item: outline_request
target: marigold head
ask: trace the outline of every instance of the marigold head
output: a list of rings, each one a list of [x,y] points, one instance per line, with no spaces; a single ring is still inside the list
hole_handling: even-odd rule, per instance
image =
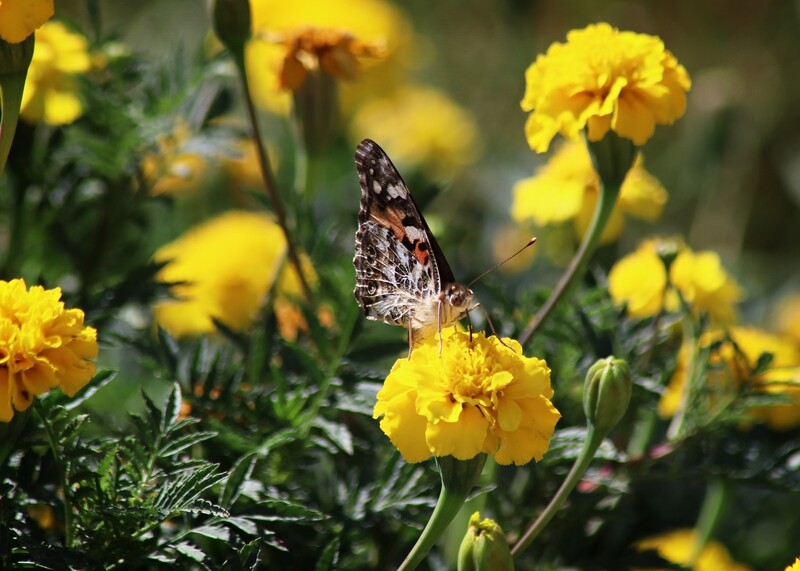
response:
[[[442,179],[451,177],[476,157],[478,144],[478,129],[472,116],[443,93],[431,88],[415,86],[405,86],[382,98],[374,98],[360,106],[353,119],[350,131],[354,141],[369,137],[382,142],[397,163],[419,168],[432,177]]]
[[[498,463],[523,465],[533,459],[540,460],[547,450],[550,438],[560,415],[551,402],[550,370],[542,359],[524,357],[520,344],[513,340],[486,337],[484,333],[470,334],[455,331],[445,337],[440,356],[438,336],[424,340],[413,351],[410,359],[401,359],[396,362],[378,395],[373,417],[383,417],[380,426],[408,462],[421,462],[432,456],[452,456],[459,460],[468,460],[483,452],[492,455]]]
[[[583,142],[575,141],[562,144],[535,176],[518,181],[513,188],[514,198],[511,208],[511,214],[516,221],[532,220],[538,227],[572,221],[577,237],[581,238],[588,229],[600,193],[600,180],[592,165],[588,150]],[[667,192],[655,178],[644,168],[643,161],[640,156],[633,165],[621,187],[618,201],[601,237],[601,242],[606,243],[618,238],[623,228],[624,218],[628,216],[654,222],[660,215],[667,198]]]
[[[708,399],[723,391],[732,390],[742,383],[750,383],[764,393],[784,395],[789,401],[782,405],[754,407],[748,410],[749,422],[762,422],[772,429],[779,430],[790,429],[800,425],[800,352],[790,340],[751,326],[734,326],[726,333],[719,330],[706,332],[699,339],[700,347],[713,348],[708,360],[713,367],[704,380],[708,387]],[[675,370],[659,403],[659,414],[663,417],[669,417],[675,414],[684,390],[691,347],[684,345],[679,354]],[[762,355],[767,353],[773,356],[767,368],[755,375],[751,374]]]
[[[9,282],[0,281],[0,421],[9,422],[16,411],[27,410],[34,398],[59,385],[68,396],[72,396],[89,382],[95,371],[93,360],[98,352],[96,329],[84,325],[84,313],[79,309],[64,309],[60,288],[46,290],[40,286],[26,287],[24,280],[16,279]]]
[[[655,239],[642,242],[636,250],[620,259],[612,268],[609,274],[609,291],[615,302],[626,304],[630,316],[638,318],[649,317],[663,310],[674,311],[679,307],[678,292],[695,313],[707,313],[716,324],[730,324],[736,319],[735,304],[743,298],[743,291],[723,267],[719,256],[712,251],[694,252],[680,240],[667,240],[674,252],[670,256],[669,270],[661,253],[664,240]]]
[[[277,112],[286,112],[289,106],[288,91],[297,89],[303,84],[311,71],[319,70],[338,79],[351,79],[358,75],[363,65],[367,66],[393,53],[407,38],[410,28],[397,8],[380,0],[306,0],[302,2],[285,2],[278,0],[251,0],[254,40],[247,47],[247,67],[253,94],[259,104]]]
[[[545,152],[554,136],[559,133],[570,139],[576,139],[584,127],[590,141],[599,141],[610,130],[640,146],[653,135],[656,124],[671,124],[683,115],[686,105],[686,94],[691,85],[688,73],[657,37],[631,32],[622,32],[606,23],[600,23],[567,33],[567,43],[555,43],[526,70],[526,92],[521,104],[523,110],[531,112],[526,125],[526,133],[530,147],[538,152]]]
[[[239,211],[230,211],[197,226],[179,238],[159,249],[155,255],[155,260],[168,262],[158,275],[162,281],[176,284],[171,288],[176,299],[163,302],[154,307],[157,322],[175,336],[196,335],[215,332],[214,319],[232,329],[242,331],[252,324],[270,292],[274,292],[276,301],[285,300],[290,307],[296,296],[296,277],[292,268],[287,268],[277,288],[272,288],[285,265],[286,243],[280,227],[267,214]],[[290,323],[285,325],[282,320],[286,306],[281,305],[277,314],[280,328],[296,332],[305,326],[298,323],[298,311],[289,312]],[[310,262],[306,268],[311,283],[315,277]]]
[[[10,43],[20,43],[53,16],[54,12],[53,0],[35,0],[13,1],[6,0],[0,3],[0,38]]]
[[[88,50],[88,42],[82,35],[72,32],[63,23],[52,21],[43,25],[36,33],[36,39],[33,57],[26,80],[21,107],[21,116],[27,121],[34,123],[41,122],[52,125],[63,125],[74,121],[83,113],[82,104],[78,92],[78,86],[73,76],[90,70],[92,63]]]

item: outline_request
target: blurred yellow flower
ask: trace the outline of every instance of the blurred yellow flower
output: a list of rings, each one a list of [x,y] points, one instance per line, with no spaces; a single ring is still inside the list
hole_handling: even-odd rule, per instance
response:
[[[635,544],[635,548],[640,551],[656,550],[660,557],[671,563],[683,566],[689,566],[696,549],[698,538],[694,529],[680,529],[640,540]],[[701,549],[694,563],[690,568],[694,571],[749,571],[750,567],[738,563],[733,560],[724,545],[715,540],[711,539]]]
[[[548,448],[550,439],[560,415],[551,402],[550,370],[544,360],[524,357],[520,344],[511,339],[504,339],[505,347],[497,337],[486,337],[483,332],[471,335],[452,329],[445,333],[441,356],[438,335],[425,339],[415,347],[409,359],[403,358],[396,362],[379,393],[373,416],[381,419],[380,426],[408,462],[421,462],[432,456],[452,456],[459,460],[468,460],[483,452],[492,455],[499,464],[526,464],[532,459],[540,460]]]
[[[663,309],[674,311],[680,307],[676,289],[696,314],[706,312],[716,324],[731,324],[735,319],[735,304],[743,298],[743,291],[722,266],[719,256],[711,251],[695,252],[678,240],[649,239],[640,244],[636,250],[620,259],[612,268],[608,276],[610,294],[615,302],[627,304],[628,313],[631,317],[642,318],[654,315]],[[665,264],[658,252],[666,247],[678,252],[669,267],[669,284]]]
[[[656,124],[671,124],[683,115],[686,107],[686,92],[692,87],[689,75],[658,37],[631,32],[622,32],[606,23],[598,23],[567,33],[567,43],[555,43],[526,70],[526,91],[521,104],[523,111],[531,112],[525,128],[529,146],[537,152],[545,152],[556,133],[575,140],[585,127],[590,141],[600,141],[610,129],[640,146],[653,135]]]
[[[531,220],[538,226],[562,223],[572,220],[577,238],[581,238],[588,228],[598,200],[600,181],[594,169],[586,146],[583,141],[569,141],[559,147],[544,167],[533,177],[518,181],[513,188],[512,218],[519,222]],[[656,179],[646,171],[640,154],[623,182],[617,203],[601,237],[601,243],[608,243],[618,238],[622,230],[625,215],[653,222],[660,216],[668,196],[666,191]]]
[[[176,299],[158,303],[154,309],[156,321],[173,335],[177,337],[215,332],[214,318],[237,332],[243,330],[253,323],[282,271],[291,273],[295,270],[285,263],[286,245],[282,230],[267,214],[232,210],[195,227],[174,241],[160,248],[154,256],[157,262],[169,262],[157,275],[162,282],[176,283],[171,290]],[[296,281],[286,277],[285,292],[277,288],[273,295],[276,301],[287,295],[289,300],[296,298]],[[294,331],[302,327],[295,322]]]
[[[794,563],[786,567],[785,571],[800,571],[800,557],[797,557],[794,562]]]
[[[53,16],[54,12],[53,0],[0,0],[0,38],[10,43],[20,43]]]
[[[97,335],[96,329],[84,325],[84,313],[79,309],[65,309],[61,300],[61,288],[46,290],[40,286],[27,287],[23,279],[15,279],[9,282],[0,280],[0,421],[9,422],[16,411],[24,411],[31,405],[33,398],[59,385],[65,394],[72,396],[89,382],[95,371],[95,365],[92,361],[98,354]]]
[[[396,7],[381,0],[306,0],[302,2],[285,2],[278,0],[251,0],[254,40],[249,43],[246,52],[247,68],[253,96],[260,105],[276,112],[287,112],[289,103],[285,90],[295,89],[303,83],[309,71],[319,69],[338,78],[351,78],[357,74],[362,65],[369,66],[372,59],[392,53],[407,40],[410,33],[409,25]]]
[[[407,86],[398,89],[386,97],[372,99],[360,107],[353,118],[350,130],[354,142],[369,137],[379,141],[399,165],[420,168],[432,177],[440,179],[451,177],[463,167],[473,161],[477,155],[478,131],[473,117],[444,94],[436,89],[417,86]]]
[[[185,194],[196,190],[204,179],[209,169],[209,164],[207,158],[189,148],[191,133],[187,124],[179,120],[171,133],[160,135],[157,140],[158,149],[145,155],[142,160],[141,167],[143,176],[149,187],[150,193],[154,195],[176,195]]]
[[[79,87],[73,76],[90,70],[92,63],[88,50],[87,39],[80,34],[72,32],[62,23],[51,20],[36,31],[36,38],[32,62],[29,68],[22,99],[21,116],[28,122],[61,125],[73,122],[83,113],[82,104],[77,92]]]
[[[751,326],[735,326],[728,331],[729,340],[721,331],[704,332],[699,341],[701,347],[709,347],[721,341],[708,358],[712,365],[725,365],[709,373],[706,382],[710,389],[709,395],[713,396],[717,392],[747,382],[752,383],[765,393],[785,395],[795,402],[782,405],[751,408],[748,413],[752,421],[762,422],[774,430],[785,430],[800,425],[800,350],[789,340]],[[675,414],[680,404],[686,381],[686,370],[692,348],[684,344],[680,351],[675,370],[658,405],[659,414],[666,418]],[[763,353],[771,353],[772,360],[766,370],[753,377],[750,372]]]

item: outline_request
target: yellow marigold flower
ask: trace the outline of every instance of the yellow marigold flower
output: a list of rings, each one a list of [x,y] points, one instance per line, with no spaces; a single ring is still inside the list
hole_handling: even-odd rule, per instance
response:
[[[53,0],[1,0],[0,5],[0,38],[10,43],[20,43],[53,16],[54,12]]]
[[[353,140],[358,141],[368,136],[380,142],[400,165],[420,168],[434,178],[449,178],[477,156],[478,132],[475,122],[471,115],[441,92],[435,89],[417,86],[406,86],[395,91],[386,97],[372,99],[360,106],[353,119],[350,130]]]
[[[538,226],[562,223],[572,221],[577,237],[581,238],[588,228],[598,199],[600,180],[592,165],[586,145],[580,141],[569,141],[562,145],[543,168],[534,176],[517,182],[513,189],[512,217],[519,222],[531,220]],[[601,237],[601,243],[608,243],[618,238],[622,230],[625,215],[652,222],[659,218],[668,196],[666,191],[654,177],[646,171],[640,154],[626,177],[620,190],[618,201]]]
[[[754,408],[749,410],[752,420],[764,422],[769,427],[778,430],[790,429],[800,424],[800,350],[788,340],[760,329],[748,326],[737,326],[730,329],[728,334],[736,346],[729,341],[723,342],[710,356],[710,362],[715,365],[724,364],[724,369],[710,373],[706,382],[720,389],[746,382],[753,383],[766,393],[783,394],[793,399],[796,404]],[[670,417],[677,411],[686,381],[686,370],[691,348],[685,345],[679,354],[676,369],[659,403],[659,414],[663,417]],[[752,378],[750,372],[764,352],[772,354],[772,359],[767,370]],[[703,334],[699,340],[701,347],[706,347],[725,338],[724,332],[711,331]]]
[[[369,65],[371,59],[393,53],[409,36],[409,26],[396,7],[381,0],[308,0],[301,2],[285,2],[278,0],[251,0],[252,19],[255,41],[250,42],[246,51],[247,67],[253,94],[259,104],[277,112],[285,112],[288,108],[288,100],[281,92],[296,89],[303,83],[309,71],[320,69],[327,74],[339,78],[351,78],[358,74],[362,64]]]
[[[800,557],[797,557],[794,562],[794,563],[786,567],[785,571],[800,571]]]
[[[631,32],[621,32],[605,22],[567,33],[567,43],[553,43],[545,55],[540,55],[526,71],[526,91],[521,104],[523,110],[531,112],[525,127],[529,144],[536,152],[545,152],[557,132],[574,141],[585,127],[590,141],[600,141],[610,129],[641,146],[653,135],[656,124],[671,124],[683,115],[686,107],[686,92],[692,87],[688,73],[658,37]]]
[[[0,280],[0,421],[7,422],[14,416],[14,410],[23,411],[31,405],[34,396],[40,395],[59,385],[68,396],[72,396],[89,382],[95,371],[95,365],[91,360],[97,356],[98,348],[95,329],[84,325],[84,313],[79,309],[64,309],[60,288],[46,290],[40,286],[27,287],[23,279],[15,279],[9,282]]]
[[[186,282],[171,287],[176,299],[162,302],[155,307],[155,320],[173,335],[177,337],[215,332],[214,318],[234,330],[244,330],[253,322],[285,264],[286,244],[282,231],[269,215],[261,213],[230,211],[195,227],[174,241],[160,248],[155,255],[155,261],[169,261],[157,276],[164,282]],[[275,291],[276,299],[288,294]],[[284,271],[294,272],[290,267]]]
[[[694,529],[680,529],[640,540],[635,544],[635,548],[640,551],[656,550],[660,557],[674,564],[688,567],[695,552],[698,539],[697,534]],[[750,567],[735,562],[723,544],[715,540],[711,539],[704,545],[691,568],[694,571],[749,571]]]
[[[550,371],[544,360],[525,357],[518,342],[507,338],[503,340],[505,347],[497,337],[486,337],[483,332],[471,335],[455,330],[446,332],[441,356],[438,336],[426,339],[414,348],[410,358],[402,358],[396,362],[379,393],[373,418],[383,417],[379,425],[408,462],[421,462],[432,456],[452,456],[459,460],[468,460],[483,452],[491,454],[499,464],[526,464],[532,459],[541,460],[560,414],[551,403]]]
[[[659,255],[659,249],[669,242],[652,238],[640,244],[637,250],[619,260],[612,268],[609,274],[609,292],[616,303],[627,303],[628,312],[631,317],[640,318],[654,315],[664,307],[667,311],[675,311],[679,305],[676,289],[696,313],[707,312],[716,323],[729,324],[735,320],[735,304],[743,298],[743,292],[737,283],[728,274],[722,266],[719,256],[712,251],[694,252],[683,243],[673,242],[678,254],[669,266],[669,289],[667,281],[667,272],[664,262]]]
[[[82,114],[82,103],[77,93],[78,87],[72,75],[88,72],[92,65],[86,38],[79,34],[71,32],[63,23],[52,21],[45,24],[36,31],[36,39],[32,62],[29,68],[22,100],[21,115],[25,120],[34,123],[41,122],[52,125],[61,125],[73,122]]]

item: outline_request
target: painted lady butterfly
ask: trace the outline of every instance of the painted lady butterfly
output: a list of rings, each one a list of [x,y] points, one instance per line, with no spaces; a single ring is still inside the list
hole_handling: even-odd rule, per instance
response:
[[[469,311],[473,296],[472,290],[456,282],[449,265],[403,180],[387,155],[375,142],[365,138],[357,147],[355,157],[362,193],[355,244],[354,264],[356,271],[355,297],[367,318],[407,327],[409,331],[409,358],[414,342],[429,336],[458,321]]]

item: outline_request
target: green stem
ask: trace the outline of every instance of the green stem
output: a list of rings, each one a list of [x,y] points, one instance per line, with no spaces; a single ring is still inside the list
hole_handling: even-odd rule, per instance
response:
[[[712,534],[715,527],[721,516],[727,495],[728,487],[727,483],[721,478],[715,478],[711,482],[707,490],[695,528],[696,532],[696,540],[689,564],[689,566],[693,568],[700,553],[707,543]]]
[[[240,49],[232,53],[242,85],[242,92],[256,150],[260,169],[267,193],[269,197],[279,225],[283,232],[287,246],[287,250],[290,261],[295,268],[305,297],[310,307],[314,309],[314,301],[311,289],[303,271],[299,254],[288,224],[286,211],[280,196],[271,166],[260,134],[260,130],[254,104],[251,95],[245,67],[244,51]]]
[[[19,73],[0,74],[0,176],[3,173],[13,140],[18,122],[23,90],[27,72],[27,68],[24,73]]]
[[[606,186],[601,183],[601,190],[589,229],[565,272],[548,299],[519,338],[521,345],[525,346],[551,314],[558,303],[568,292],[578,276],[583,276],[589,261],[597,246],[600,238],[614,207],[619,190],[619,185],[615,188]]]
[[[64,541],[65,547],[69,548],[73,547],[73,538],[72,509],[69,486],[65,466],[57,445],[57,439],[52,426],[48,421],[46,412],[39,401],[35,399],[33,406],[37,414],[41,419],[54,460],[61,488],[62,488],[64,501],[64,521],[65,537]]]
[[[398,571],[410,571],[414,569],[422,562],[439,538],[446,530],[449,524],[459,511],[479,477],[486,459],[486,455],[482,454],[470,460],[460,461],[448,456],[435,459],[439,467],[442,481],[442,489],[433,513],[414,546],[398,569]]]
[[[512,556],[517,557],[527,548],[548,524],[563,505],[569,495],[577,484],[594,457],[595,453],[603,440],[604,434],[597,431],[590,425],[587,431],[587,437],[579,455],[559,489],[543,512],[531,523],[526,531],[511,550]]]
[[[569,291],[578,277],[584,275],[588,263],[598,244],[603,231],[612,213],[622,185],[636,157],[637,149],[630,140],[618,136],[611,130],[599,141],[586,141],[592,164],[598,176],[599,196],[589,228],[569,266],[546,302],[530,323],[519,339],[521,345],[525,346],[551,314],[558,303]]]

